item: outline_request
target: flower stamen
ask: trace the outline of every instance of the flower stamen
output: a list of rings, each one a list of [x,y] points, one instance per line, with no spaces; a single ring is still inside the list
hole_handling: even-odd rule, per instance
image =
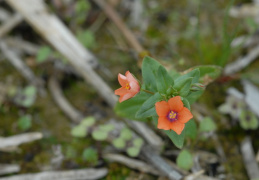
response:
[[[128,82],[125,87],[125,89],[130,90],[131,88]]]
[[[167,117],[170,122],[172,122],[176,121],[178,117],[178,113],[171,110],[168,114]]]

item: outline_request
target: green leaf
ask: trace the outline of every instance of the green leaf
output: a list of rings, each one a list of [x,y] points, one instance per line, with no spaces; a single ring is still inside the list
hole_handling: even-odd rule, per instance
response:
[[[98,159],[98,155],[96,150],[92,148],[87,148],[85,149],[84,150],[82,156],[83,160],[87,161],[88,162],[96,164]]]
[[[38,51],[37,53],[36,60],[38,63],[44,62],[50,55],[52,51],[51,50],[48,46],[42,46]]]
[[[128,118],[134,120],[147,120],[145,119],[137,119],[135,116],[137,111],[139,111],[139,110],[142,105],[146,100],[147,99],[152,95],[144,92],[141,92],[137,94],[137,95],[130,99],[121,103],[118,102],[115,107],[115,110],[116,114],[122,117]]]
[[[220,66],[210,65],[204,65],[200,66],[196,66],[195,68],[198,68],[200,71],[200,77],[199,82],[203,84],[207,84],[219,77],[222,71],[222,68]]]
[[[181,98],[184,105],[184,107],[189,108],[187,109],[191,110],[190,104],[187,98]]]
[[[31,128],[31,122],[32,120],[30,115],[27,115],[20,117],[18,121],[18,126],[21,130],[25,131]]]
[[[191,85],[192,84],[200,82],[199,81],[200,74],[200,70],[197,68],[195,68],[195,69],[189,72],[188,73],[181,76],[176,79],[175,82],[176,83],[183,81],[186,79],[191,78],[193,78],[192,81]]]
[[[78,125],[74,127],[73,127],[71,131],[71,135],[75,137],[82,138],[86,136],[87,134],[87,128],[83,126],[79,125]]]
[[[177,166],[185,170],[190,170],[192,168],[193,164],[193,158],[190,152],[186,150],[182,150],[178,156],[176,160]]]
[[[192,104],[197,101],[200,96],[201,98],[202,93],[203,95],[204,90],[199,90],[201,91],[196,91],[194,92],[190,91],[188,95],[185,97],[189,102],[191,104]]]
[[[141,148],[135,147],[129,147],[129,149],[128,147],[126,151],[129,156],[133,157],[137,157],[139,155],[140,149]]]
[[[172,130],[163,130],[169,137],[174,144],[177,148],[182,148],[184,143],[185,132],[185,128],[180,135],[179,135]],[[153,116],[153,120],[155,125],[157,126],[158,120],[158,118]]]
[[[181,149],[183,147],[185,135],[185,128],[179,136],[176,132],[175,132],[172,130],[163,130],[169,137],[176,147]]]
[[[92,136],[95,140],[102,141],[106,139],[108,135],[108,133],[104,131],[98,130],[99,129],[95,130],[92,132]]]
[[[91,8],[91,4],[87,1],[83,0],[80,0],[76,1],[75,9],[76,13],[80,14],[78,13],[84,13],[85,15],[85,11],[86,12]]]
[[[137,147],[141,147],[143,145],[144,141],[140,138],[137,138],[133,140],[133,145]]]
[[[158,92],[156,93],[147,99],[140,108],[138,112],[137,110],[136,117],[138,119],[140,119],[150,117],[156,115],[155,104],[157,102],[161,99],[161,96]]]
[[[176,80],[175,83],[174,88],[178,90],[179,91],[179,95],[183,97],[187,96],[190,91],[190,89],[193,79],[193,77],[188,77],[190,78],[186,78],[181,80]]]
[[[213,120],[209,117],[205,117],[200,123],[200,132],[208,132],[216,130],[216,125]]]
[[[194,120],[195,119],[192,119],[188,121],[185,125],[185,136],[190,138],[194,140],[196,138],[197,134],[197,126]]]
[[[121,131],[120,138],[124,139],[125,140],[130,140],[132,138],[132,134],[131,130],[127,128],[123,128]]]
[[[117,138],[113,140],[112,143],[114,146],[115,147],[119,149],[123,149],[126,145],[125,140],[122,138]]]
[[[157,73],[157,78],[156,80],[158,92],[162,94],[166,94],[167,90],[168,88],[169,90],[170,86],[173,86],[174,85],[174,81],[170,76],[167,71],[163,66],[159,66]]]
[[[89,127],[93,125],[94,125],[94,124],[96,121],[94,117],[87,117],[83,119],[80,123],[80,125],[85,127]]]
[[[88,30],[85,31],[81,32],[78,32],[77,35],[77,39],[87,48],[89,48],[94,47],[95,43],[95,38],[94,33]]]
[[[146,56],[143,61],[142,66],[142,72],[143,82],[145,85],[147,90],[151,91],[152,92],[157,92],[156,74],[156,73],[158,70],[159,66],[161,66],[161,64],[152,58],[147,56]]]

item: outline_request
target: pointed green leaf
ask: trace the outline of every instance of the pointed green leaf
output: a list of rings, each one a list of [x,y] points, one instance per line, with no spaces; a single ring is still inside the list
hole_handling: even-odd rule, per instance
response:
[[[146,56],[143,61],[142,66],[142,72],[143,82],[145,85],[147,90],[154,92],[158,91],[157,90],[156,77],[156,73],[158,70],[159,66],[161,66],[161,64],[159,62],[154,59],[150,57]]]
[[[166,94],[166,93],[169,87],[174,85],[174,81],[170,76],[167,71],[163,66],[159,66],[157,73],[157,80],[156,78],[157,84],[157,88],[158,92],[162,94]]]
[[[140,108],[138,112],[136,114],[136,118],[138,119],[150,117],[156,115],[155,104],[157,102],[161,99],[161,95],[157,92],[157,93],[148,98],[143,104]]]
[[[188,78],[192,77],[193,79],[192,78],[192,83],[190,84],[198,83],[199,81],[200,74],[200,70],[197,68],[195,68],[195,69],[189,72],[188,73],[181,76],[176,79],[175,83],[177,83],[181,81],[183,81]]]
[[[139,111],[139,110],[142,105],[146,100],[147,99],[152,95],[144,92],[141,92],[137,94],[137,95],[130,99],[121,103],[118,102],[115,107],[115,111],[119,116],[127,118],[134,120],[140,120],[144,121],[147,119],[137,119],[135,116],[137,111]]]
[[[175,83],[174,88],[178,90],[179,91],[179,95],[183,97],[187,96],[190,91],[190,89],[192,82],[193,78],[191,77],[187,78],[177,81],[179,80],[175,81]]]
[[[200,71],[200,77],[199,82],[205,84],[207,84],[212,81],[219,77],[222,71],[222,68],[220,66],[210,65],[203,65],[201,66],[197,66],[194,68],[198,68]]]
[[[185,136],[190,138],[194,140],[196,138],[197,134],[197,126],[194,120],[195,119],[192,119],[188,121],[185,125]]]
[[[179,136],[176,132],[175,132],[172,130],[163,130],[169,137],[176,147],[181,149],[183,147],[185,135],[185,128]]]
[[[188,103],[192,104],[197,101],[200,96],[201,98],[202,93],[203,95],[204,90],[199,90],[201,91],[196,91],[194,92],[190,91],[188,95],[187,94],[186,99],[190,102]]]
[[[186,150],[182,150],[178,156],[176,160],[177,166],[185,170],[190,170],[192,168],[193,164],[193,158],[190,152]]]
[[[180,135],[176,134],[173,130],[163,130],[169,137],[176,147],[181,149],[183,147],[185,134],[185,128]],[[158,117],[154,117],[153,115],[153,118],[152,118],[154,122],[154,123],[157,127],[158,120]]]

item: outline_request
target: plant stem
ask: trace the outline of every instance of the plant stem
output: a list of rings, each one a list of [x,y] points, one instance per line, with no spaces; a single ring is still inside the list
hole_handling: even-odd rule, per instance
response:
[[[153,95],[154,93],[150,91],[143,89],[141,90],[145,92]]]

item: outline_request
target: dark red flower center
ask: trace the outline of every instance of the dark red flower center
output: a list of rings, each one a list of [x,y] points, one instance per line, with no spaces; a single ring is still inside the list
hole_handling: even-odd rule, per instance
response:
[[[167,117],[170,122],[172,122],[176,121],[178,117],[178,113],[171,110],[171,112],[170,110],[167,116]]]

